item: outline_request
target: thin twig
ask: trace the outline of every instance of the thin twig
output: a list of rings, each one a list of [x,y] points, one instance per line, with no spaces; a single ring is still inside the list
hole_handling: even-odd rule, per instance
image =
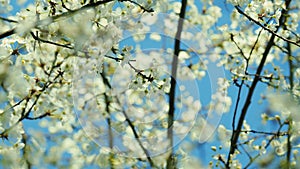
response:
[[[29,116],[24,118],[27,118],[25,119],[32,120],[36,120],[41,119],[47,116],[50,116],[52,114],[49,112],[47,112],[43,114],[35,117],[29,117]]]
[[[288,134],[285,132],[277,132],[279,131],[275,132],[267,132],[263,131],[249,130],[241,130],[241,132],[248,133],[253,133],[257,134],[270,135],[283,136]]]
[[[150,13],[155,11],[151,8],[148,9],[143,6],[140,4],[132,0],[119,0],[119,2],[126,2],[126,1],[134,4],[138,6],[145,12],[149,12]]]
[[[282,136],[286,135],[286,132],[280,132],[282,128],[285,124],[286,123],[280,123],[282,122],[278,121],[280,126],[278,127],[280,128],[278,128],[276,133],[272,134],[272,136],[269,140],[264,147],[264,149],[267,149],[270,145],[273,140],[277,138],[279,137],[277,136]],[[248,169],[246,168],[250,167],[251,163],[252,165],[253,163],[257,158],[261,156],[260,152],[259,154],[258,154],[254,157],[252,157],[252,158],[249,162],[244,168],[244,169]]]
[[[50,44],[66,48],[70,49],[74,49],[74,47],[67,45],[61,44],[54,42],[42,39],[37,36],[32,32],[30,32],[30,33],[34,39],[41,42]]]

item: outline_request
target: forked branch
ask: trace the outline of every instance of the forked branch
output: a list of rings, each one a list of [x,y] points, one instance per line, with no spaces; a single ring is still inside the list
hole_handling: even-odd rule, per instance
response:
[[[277,37],[277,32],[279,29],[285,22],[291,0],[286,0],[286,10],[283,10],[279,20],[279,25],[274,33],[271,32],[272,34],[270,38],[263,54],[259,65],[256,71],[255,76],[249,90],[247,95],[246,100],[242,109],[241,114],[239,118],[238,124],[236,129],[233,129],[232,137],[231,138],[230,149],[228,155],[226,164],[226,168],[230,168],[230,164],[232,160],[232,156],[237,148],[237,144],[240,134],[242,130],[243,123],[245,119],[249,107],[251,103],[254,92],[257,85],[260,80],[260,76],[270,51],[274,44],[275,37]],[[250,16],[246,15],[244,15],[248,18]],[[241,11],[237,6],[238,11]]]

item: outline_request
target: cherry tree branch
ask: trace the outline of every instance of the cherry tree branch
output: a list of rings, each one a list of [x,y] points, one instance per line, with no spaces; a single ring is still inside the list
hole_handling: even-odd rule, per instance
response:
[[[74,47],[67,45],[61,44],[54,42],[42,39],[39,37],[38,38],[38,34],[36,35],[32,32],[30,32],[31,36],[36,40],[40,42],[47,43],[49,44],[58,46],[70,49],[74,49]]]
[[[178,56],[180,51],[180,47],[181,35],[183,28],[183,23],[184,21],[187,4],[187,0],[182,0],[181,2],[181,6],[178,23],[176,36],[175,37],[174,51],[172,63],[171,80],[171,85],[169,95],[169,103],[168,122],[168,131],[167,136],[170,142],[171,153],[167,160],[167,169],[170,169],[175,168],[173,150],[173,129],[174,119],[175,103],[175,99],[176,93],[175,95],[176,81],[177,76],[178,60]]]
[[[289,74],[290,90],[292,93],[294,86],[294,67],[292,59],[292,54],[291,47],[290,43],[287,42],[287,47],[286,45],[287,51],[289,53],[287,53],[289,69]],[[290,116],[288,119],[288,129],[287,146],[287,153],[286,160],[287,168],[290,168],[290,164],[292,149],[291,136],[292,138],[292,119]],[[285,27],[286,29],[286,26]]]
[[[240,85],[239,83],[238,85],[237,85],[239,89],[238,90],[238,95],[236,101],[234,112],[234,113],[232,121],[232,126],[233,130],[235,129],[235,125],[237,112],[240,101],[241,92],[243,87],[244,81],[243,79]]]
[[[273,132],[260,131],[252,130],[241,130],[241,132],[246,133],[252,133],[257,134],[268,135],[283,136],[287,135],[287,132],[279,132],[281,131]]]
[[[7,22],[18,23],[18,21],[6,18],[0,16],[0,20],[6,21]]]
[[[244,54],[242,50],[235,41],[233,35],[231,35],[231,39],[239,49],[246,63],[245,74],[246,76],[248,73],[249,61],[252,54],[256,45],[257,45],[259,38],[263,29],[262,28],[259,32],[259,33],[254,44],[251,49],[250,54],[249,52],[249,57],[247,58]],[[238,91],[238,95],[236,101],[234,112],[232,123],[232,129],[234,130],[235,128],[236,118],[238,107],[240,103],[240,98],[242,90],[244,83],[245,80],[243,78],[240,84],[237,84],[237,82],[235,82],[237,87],[239,88]]]
[[[59,73],[51,80],[50,78],[55,68],[60,67],[57,65],[62,65],[60,64],[56,65],[56,60],[57,62],[56,56],[57,58],[57,52],[55,52],[55,58],[52,64],[49,75],[48,73],[47,76],[48,76],[48,80],[42,88],[43,89],[38,90],[32,89],[26,97],[14,105],[12,106],[7,110],[2,113],[9,113],[8,110],[10,110],[17,106],[18,106],[23,102],[25,101],[24,105],[21,111],[21,115],[17,121],[0,133],[0,138],[3,138],[8,139],[8,133],[21,122],[25,119],[34,120],[39,119],[52,114],[48,112],[36,117],[31,117],[29,116],[32,111],[32,110],[37,103],[41,96],[52,84],[56,83],[56,80],[60,77],[62,77],[62,75],[63,74]],[[33,101],[33,102],[29,107],[29,102],[31,98]]]
[[[22,134],[22,142],[24,143],[24,147],[22,151],[22,155],[25,160],[25,162],[27,166],[28,169],[31,169],[33,164],[32,163],[30,159],[31,155],[30,154],[30,147],[28,141],[29,141],[28,137],[26,133]]]
[[[151,8],[148,8],[148,9],[136,2],[132,0],[118,0],[121,2],[126,2],[126,1],[136,5],[140,7],[144,12],[149,12],[150,13],[155,11]]]
[[[61,14],[49,17],[45,19],[41,20],[36,23],[34,27],[37,27],[41,25],[47,25],[54,22],[58,20],[58,19],[65,18],[75,15],[75,14],[84,10],[88,9],[104,4],[114,1],[116,0],[101,0],[103,1],[98,1],[94,3],[85,5],[77,9],[70,11],[65,12]],[[1,34],[0,35],[0,39],[2,39],[9,36],[14,35],[12,34],[16,33],[16,28],[14,28]]]
[[[279,120],[278,119],[279,127],[275,133],[269,132],[254,132],[252,133],[256,133],[268,135],[272,135],[272,137],[268,139],[268,141],[264,147],[264,149],[266,149],[270,146],[272,141],[277,138],[279,138],[279,136],[283,136],[287,135],[287,132],[281,132],[281,128],[282,130],[283,126],[287,124],[286,122],[283,123]],[[249,163],[243,168],[245,169],[249,168],[257,158],[261,156],[261,155],[259,152],[256,156],[252,157],[251,156]]]
[[[110,168],[113,169],[115,168],[114,164],[113,160],[114,162],[114,156],[113,151],[112,153],[114,143],[113,138],[114,140],[113,136],[112,125],[111,115],[109,107],[111,103],[110,99],[109,101],[109,96],[104,92],[105,108],[105,110],[109,115],[106,119],[108,126],[108,137],[109,135],[108,142],[109,146],[110,150],[111,150],[109,154],[109,158]],[[105,77],[103,74],[102,78]]]
[[[33,117],[26,117],[26,119],[30,120],[34,120],[41,119],[47,116],[50,116],[51,114],[52,113],[48,111],[43,114],[39,116]]]
[[[286,19],[286,15],[288,12],[289,5],[291,1],[292,0],[286,0],[286,10],[283,9],[283,11],[280,17],[279,21],[279,25],[274,33],[270,32],[272,33],[268,43],[262,56],[262,58],[255,74],[256,75],[254,78],[247,95],[246,100],[242,109],[238,124],[236,129],[233,129],[232,137],[231,138],[230,149],[228,155],[226,164],[226,168],[230,168],[230,163],[232,159],[232,156],[237,148],[237,143],[240,135],[244,120],[248,111],[248,109],[251,103],[252,97],[254,93],[256,86],[260,79],[260,75],[263,69],[268,55],[274,43],[275,37],[277,37],[276,34],[279,29],[284,23]],[[248,19],[249,16],[245,14],[245,15]],[[240,11],[241,11],[237,6],[236,8]]]
[[[11,29],[5,32],[0,34],[0,39],[2,39],[9,36],[13,35],[15,32],[15,28]]]
[[[121,111],[125,118],[125,120],[128,124],[133,133],[134,136],[139,145],[145,154],[147,159],[150,164],[151,167],[154,167],[155,165],[151,157],[149,152],[148,151],[144,146],[141,141],[139,136],[132,121],[130,119],[125,110],[124,111],[123,107]],[[109,89],[112,89],[112,87],[108,80],[105,76],[104,73],[100,73],[104,83]],[[122,105],[117,97],[116,98],[117,104],[121,106],[122,108]]]
[[[140,4],[132,0],[102,0],[93,3],[89,3],[77,9],[72,10],[70,9],[63,13],[46,18],[37,22],[36,22],[34,27],[37,28],[40,26],[43,26],[48,25],[54,22],[57,22],[58,20],[68,18],[76,14],[85,10],[87,10],[104,4],[115,1],[125,2],[129,2],[139,6],[142,9],[147,12],[154,12],[153,8],[147,9]],[[12,29],[0,34],[0,39],[10,36],[16,33],[16,28],[14,28]],[[64,9],[65,7],[64,2],[63,5]],[[11,20],[10,22],[12,22]]]
[[[299,47],[300,47],[300,44],[299,44],[296,42],[284,37],[277,34],[277,31],[279,30],[274,31],[268,28],[262,24],[258,21],[257,21],[248,15],[242,10],[241,10],[239,6],[235,6],[235,9],[237,9],[237,11],[248,19],[264,29],[265,30],[267,31],[273,35],[283,40]]]

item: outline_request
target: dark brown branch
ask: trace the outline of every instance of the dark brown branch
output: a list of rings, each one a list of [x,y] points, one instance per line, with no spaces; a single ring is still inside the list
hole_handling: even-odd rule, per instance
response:
[[[280,131],[274,132],[267,132],[263,131],[249,130],[243,130],[240,132],[249,133],[253,133],[257,134],[270,135],[279,136],[283,136],[287,134],[286,132],[278,132]]]
[[[251,155],[249,153],[245,148],[244,145],[239,146],[241,147],[246,154],[247,156],[250,160],[251,161],[253,161],[253,159]],[[225,164],[226,164],[226,163],[225,162]]]
[[[7,109],[2,112],[3,113],[8,113],[6,112],[12,109],[17,106],[18,106],[24,101],[28,99],[28,96],[25,97],[13,105],[12,105]]]
[[[239,6],[235,6],[235,9],[237,9],[237,11],[248,19],[264,29],[265,30],[267,31],[273,35],[285,41],[295,45],[299,47],[300,47],[300,43],[299,45],[298,43],[288,39],[284,37],[277,34],[277,30],[275,31],[272,30],[268,28],[263,25],[258,21],[257,21],[242,11]]]
[[[37,26],[53,23],[48,21],[54,21],[58,19],[70,16],[75,14],[83,10],[87,9],[110,2],[115,1],[113,0],[103,0],[95,3],[89,4],[86,5],[82,7],[75,10],[70,11],[57,15],[41,20],[35,24],[35,27],[39,27]],[[15,32],[15,28],[14,28],[10,30],[1,34],[0,35],[0,39],[13,35],[13,34],[17,32]],[[52,44],[51,42],[50,44]]]
[[[7,31],[1,34],[0,35],[0,39],[2,39],[9,36],[13,35],[15,32],[15,28],[12,29]]]
[[[287,153],[286,160],[287,168],[289,169],[290,167],[291,156],[292,150],[291,135],[292,137],[292,124],[291,119],[292,121],[291,117],[288,121],[288,125],[287,140]]]
[[[289,75],[290,89],[292,92],[294,85],[294,68],[292,54],[291,47],[290,43],[287,43],[287,53],[289,68]]]
[[[134,4],[138,6],[145,12],[149,12],[150,13],[155,11],[151,8],[148,9],[143,6],[140,4],[132,0],[119,0],[119,2],[125,2],[123,1],[127,2],[126,1]]]
[[[250,53],[249,54],[249,60],[258,42],[260,36],[263,30],[262,28],[259,32],[259,33],[254,44],[251,49]]]
[[[111,2],[115,1],[117,0],[101,0],[103,1],[99,1],[92,3],[87,4],[77,9],[60,14],[52,17],[50,19],[54,21],[58,19],[67,17],[75,14],[84,10],[85,10],[101,5]],[[127,1],[135,4],[141,7],[141,9],[142,9],[147,12],[153,12],[153,9],[147,9],[145,8],[141,5],[136,2],[135,2],[131,0],[120,0],[120,2],[125,2]],[[46,21],[46,24],[49,19],[50,18],[43,20],[39,23],[42,23]]]
[[[73,11],[67,7],[66,6],[63,0],[61,0],[62,7],[68,11]]]
[[[133,123],[129,118],[129,117],[123,108],[122,109],[121,111],[125,118],[126,123],[127,122],[133,133],[135,138],[139,145],[142,149],[145,154],[147,159],[150,164],[151,167],[154,167],[155,165],[151,157],[149,152],[148,151],[143,145],[137,132]],[[103,73],[100,73],[102,78],[105,85],[108,86],[109,89],[113,88],[112,87],[108,80]],[[122,108],[122,105],[117,97],[116,98],[117,104],[121,106]]]
[[[41,95],[57,80],[57,78],[62,76],[61,73],[58,73],[53,79],[53,81],[50,81],[50,77],[53,70],[58,66],[54,66],[56,61],[57,54],[55,51],[55,58],[52,65],[50,72],[48,76],[48,82],[44,85],[42,89],[38,91],[36,90],[31,90],[29,94],[22,100],[23,103],[24,99],[26,102],[21,112],[21,117],[13,124],[0,133],[0,137],[2,138],[6,138],[6,140],[8,136],[8,132],[11,130],[21,122],[25,119],[33,119],[34,117],[33,118],[29,117],[30,114],[32,110],[37,103]],[[35,98],[28,110],[26,110],[29,100],[34,98],[35,95]],[[20,104],[22,102],[17,102]]]
[[[231,41],[233,41],[236,47],[239,49],[240,53],[247,62],[248,62],[249,58],[246,57],[243,51],[239,46],[238,43],[234,40],[234,36],[231,32],[230,36],[231,34]]]
[[[9,36],[13,35],[15,32],[15,28],[11,29],[1,34],[0,35],[0,39],[2,39]],[[1,17],[0,16],[0,20],[1,20],[14,23],[19,23],[17,21],[5,18]]]
[[[284,23],[286,19],[286,15],[288,12],[289,5],[291,1],[292,0],[287,0],[286,3],[286,10],[283,9],[283,11],[280,17],[279,21],[279,25],[274,33],[270,32],[273,34],[271,36],[264,52],[260,63],[255,74],[256,75],[254,78],[250,88],[243,107],[241,113],[236,130],[233,131],[231,139],[230,149],[228,155],[226,164],[226,168],[230,168],[230,163],[232,156],[237,148],[237,144],[244,121],[249,107],[251,103],[252,97],[254,93],[256,86],[260,79],[260,75],[262,71],[268,55],[274,43],[275,38],[276,36],[277,38],[276,33],[279,29]],[[240,12],[244,12],[237,7],[235,8]],[[244,15],[249,19],[248,15],[241,13]]]
[[[287,134],[287,132],[281,132],[282,127],[286,124],[285,123],[281,123],[280,119],[278,122],[280,126],[279,127],[276,133],[268,133],[273,136],[269,139],[269,140],[264,147],[264,149],[267,149],[270,145],[272,141],[280,136],[288,135]],[[249,168],[252,163],[253,165],[253,163],[257,158],[261,156],[260,152],[259,154],[255,155],[257,156],[252,157],[248,164],[243,168],[245,169]]]
[[[264,53],[262,59],[256,72],[256,76],[255,76],[251,86],[248,93],[245,104],[244,104],[238,124],[237,129],[233,132],[231,140],[231,144],[227,162],[226,167],[229,168],[229,163],[231,159],[231,156],[234,152],[237,147],[236,146],[241,130],[243,123],[247,113],[249,107],[251,103],[252,97],[257,84],[260,78],[260,75],[264,66],[264,64],[266,60],[271,48],[273,45],[275,37],[275,35],[272,35],[271,37]]]
[[[32,168],[32,164],[30,160],[30,148],[28,142],[28,137],[25,133],[23,134],[22,135],[22,143],[24,143],[24,148],[22,150],[23,152],[22,153],[23,157],[25,160],[26,165],[27,169],[31,169]]]
[[[119,62],[123,60],[123,58],[119,58],[107,55],[104,55],[104,57],[115,60],[117,62]]]
[[[49,112],[47,112],[39,116],[35,117],[28,117],[30,116],[24,118],[27,118],[25,119],[32,120],[36,120],[41,119],[45,117],[49,116],[52,114]]]
[[[289,68],[289,74],[290,90],[292,93],[294,86],[294,67],[292,58],[292,54],[291,47],[290,43],[287,43],[287,48],[286,46],[288,53],[287,53]],[[286,160],[287,168],[290,168],[290,164],[292,149],[291,137],[292,135],[292,127],[291,116],[288,120],[288,129],[287,146],[287,153]]]
[[[37,25],[41,25],[39,24],[46,22],[44,23],[48,23],[49,19],[53,21],[55,21],[61,18],[63,18],[77,14],[77,13],[82,11],[85,10],[101,5],[111,2],[116,1],[114,0],[101,0],[103,1],[98,1],[94,3],[90,3],[83,6],[77,9],[76,9],[62,13],[48,18],[40,21]]]
[[[70,49],[74,49],[74,47],[67,45],[61,44],[54,42],[42,39],[37,36],[32,32],[30,32],[30,33],[34,39],[41,42],[50,44],[66,48]]]
[[[184,21],[187,4],[187,0],[182,0],[181,2],[181,6],[178,23],[177,30],[175,38],[174,47],[174,51],[172,63],[171,80],[171,85],[169,95],[169,103],[168,122],[168,129],[167,138],[169,139],[170,143],[171,152],[170,155],[167,160],[167,169],[171,169],[175,168],[173,150],[173,129],[174,119],[175,103],[175,99],[176,93],[175,95],[176,81],[177,75],[178,61],[178,57],[180,50],[181,39],[181,35],[183,28],[183,23]]]
[[[8,22],[17,23],[19,22],[11,19],[10,19],[2,17],[0,17],[0,21],[1,20]]]
[[[114,60],[117,62],[119,62],[125,60],[123,58],[119,58],[107,55],[104,55],[104,57]],[[130,62],[135,61],[137,60],[134,59],[129,60]]]
[[[108,136],[109,134],[108,142],[110,150],[109,157],[110,168],[112,169],[116,168],[114,166],[114,155],[112,151],[113,151],[114,142],[112,127],[111,114],[109,108],[111,102],[110,101],[107,94],[105,93],[104,92],[105,106],[105,110],[109,115],[106,119],[108,126]]]
[[[51,23],[55,22],[59,19],[66,18],[70,16],[72,16],[84,10],[85,10],[105,4],[110,2],[117,1],[115,0],[103,0],[87,4],[77,9],[73,10],[69,10],[66,12],[41,20],[36,23],[34,27],[37,27],[43,25],[47,25]],[[1,34],[0,35],[0,39],[10,36],[15,33],[16,33],[14,28]],[[147,9],[138,3],[131,0],[123,0],[119,2],[123,2],[127,1],[135,4],[136,5],[137,5],[142,9],[147,12],[153,12],[153,9]]]
[[[244,81],[243,79],[241,83],[241,84],[238,85],[239,90],[238,91],[237,101],[236,102],[234,112],[232,123],[232,130],[236,130],[235,129],[236,116],[238,108],[240,101],[241,92],[243,87]]]
[[[246,63],[246,67],[244,72],[245,72],[246,76],[248,74],[248,70],[249,62],[251,56],[258,41],[260,36],[263,29],[262,28],[259,32],[259,33],[253,46],[252,47],[251,51],[250,51],[248,59],[246,56],[245,56],[243,52],[238,45],[234,40],[234,38],[232,34],[231,37],[232,40],[239,49]],[[240,98],[242,90],[244,83],[244,79],[243,81],[242,79],[241,84],[237,84],[237,82],[235,82],[239,89],[238,90],[238,94],[235,106],[234,113],[232,121],[232,130],[234,131],[235,129],[236,117],[238,109],[238,107],[240,103]]]
[[[141,72],[145,71],[144,70],[140,70],[136,68],[129,62],[128,63],[128,64],[137,74],[138,75],[142,77],[142,78],[147,80],[149,82],[153,82],[154,78],[155,77],[151,76],[151,74],[148,76],[147,76]]]
[[[288,54],[288,50],[287,52],[286,49],[276,44],[274,46],[276,47],[282,52],[286,54]]]

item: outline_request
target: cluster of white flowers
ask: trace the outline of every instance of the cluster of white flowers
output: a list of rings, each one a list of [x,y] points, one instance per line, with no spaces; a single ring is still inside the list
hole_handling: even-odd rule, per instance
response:
[[[229,3],[231,3],[236,6],[239,5],[239,6],[243,6],[249,1],[247,0],[228,0]]]
[[[270,106],[271,109],[276,112],[280,112],[280,115],[283,121],[285,119],[291,118],[294,120],[292,121],[299,122],[300,120],[300,116],[298,112],[298,111],[300,107],[299,103],[296,102],[291,95],[287,94],[273,93],[275,94],[270,94],[267,96],[269,101],[271,105]]]
[[[213,111],[215,111],[220,114],[228,112],[232,103],[231,99],[228,95],[228,91],[227,91],[230,84],[227,80],[223,78],[219,78],[217,83],[218,83],[219,88],[217,90],[212,96],[212,102],[210,108]]]

